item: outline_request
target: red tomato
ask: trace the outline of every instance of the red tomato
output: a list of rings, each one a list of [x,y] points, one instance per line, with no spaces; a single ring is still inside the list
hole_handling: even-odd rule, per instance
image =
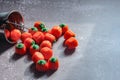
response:
[[[42,43],[40,45],[40,49],[44,47],[52,48],[52,45],[50,41],[46,40],[42,41]]]
[[[53,57],[50,59],[49,58],[48,65],[49,69],[52,70],[57,70],[59,67],[59,62],[57,58]]]
[[[39,60],[36,64],[36,70],[42,72],[46,72],[48,69],[48,65],[46,61],[44,60]]]
[[[40,31],[36,32],[33,36],[33,38],[37,44],[40,44],[44,39],[44,34],[41,32]]]
[[[43,55],[46,60],[47,60],[53,56],[53,52],[52,49],[51,49],[47,47],[43,47],[40,51]]]
[[[78,45],[78,43],[77,39],[73,38],[75,37],[71,37],[65,41],[65,45],[70,49],[76,48]]]
[[[32,55],[36,52],[39,52],[39,46],[37,44],[33,44],[32,46],[31,44],[30,51],[31,56]]]
[[[51,34],[55,36],[57,40],[62,34],[62,29],[58,26],[53,26],[53,28],[51,30]]]
[[[22,42],[24,42],[26,38],[32,38],[32,35],[30,33],[26,32],[24,32],[23,34],[22,32],[21,38]]]
[[[68,26],[69,25],[63,24],[58,25],[62,28],[62,34],[63,34],[69,29]]]
[[[10,37],[12,41],[16,42],[21,38],[21,34],[20,30],[16,29],[13,29],[11,32]]]
[[[33,27],[29,29],[29,33],[31,33],[33,35],[39,30],[35,27]]]
[[[21,55],[27,54],[26,53],[26,46],[22,43],[18,43],[15,48],[15,53]]]
[[[64,35],[64,39],[66,40],[71,37],[75,37],[75,33],[73,31],[69,30],[67,31],[66,31]]]
[[[24,42],[24,43],[27,49],[28,48],[29,49],[31,45],[35,44],[35,41],[31,38],[26,38]]]
[[[38,60],[44,60],[44,56],[39,52],[35,52],[32,57],[32,61],[36,63]]]
[[[52,43],[56,42],[56,40],[55,36],[49,33],[47,33],[46,35],[45,33],[45,38],[43,39],[48,40]]]

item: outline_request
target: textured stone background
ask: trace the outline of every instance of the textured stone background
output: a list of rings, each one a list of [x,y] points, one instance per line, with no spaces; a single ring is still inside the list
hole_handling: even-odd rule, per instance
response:
[[[50,29],[53,25],[57,25],[61,23],[65,23],[69,24],[71,30],[72,29],[77,35],[77,37],[76,37],[79,41],[79,45],[75,51],[68,51],[62,46],[63,42],[63,37],[60,38],[57,43],[53,45],[54,56],[58,57],[60,62],[60,68],[55,72],[48,72],[44,74],[39,73],[35,72],[34,65],[27,55],[21,57],[14,55],[14,45],[11,45],[0,39],[0,80],[119,80],[120,70],[120,35],[120,4],[120,0],[65,0],[12,0],[0,0],[0,12],[15,10],[17,10],[21,12],[24,17],[25,21],[25,25],[28,27],[32,27],[34,22],[35,21],[40,20],[46,23],[46,24]]]

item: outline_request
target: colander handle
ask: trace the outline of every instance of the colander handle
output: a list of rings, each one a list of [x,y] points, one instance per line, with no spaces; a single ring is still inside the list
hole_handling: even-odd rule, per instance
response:
[[[8,19],[9,12],[3,12],[1,13],[0,14],[0,26],[1,28],[3,24],[5,24],[7,19]]]

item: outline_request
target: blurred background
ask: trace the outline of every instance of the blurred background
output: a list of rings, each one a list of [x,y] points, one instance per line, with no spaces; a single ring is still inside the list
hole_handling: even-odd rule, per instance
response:
[[[37,73],[34,70],[34,65],[27,56],[19,57],[14,55],[14,45],[11,45],[1,40],[0,47],[0,76],[1,80],[119,80],[120,70],[120,36],[119,38],[120,30],[120,0],[0,0],[0,12],[5,12],[13,10],[17,10],[18,11],[23,15],[25,24],[28,28],[33,27],[34,22],[37,21],[41,21],[45,22],[45,23],[49,29],[53,27],[51,26],[58,25],[61,23],[65,23],[69,25],[69,28],[75,32],[77,36],[75,37],[77,38],[79,42],[79,46],[77,47],[75,51],[66,51],[66,50],[62,45],[64,40],[62,36],[54,46],[53,45],[54,56],[57,56],[60,61],[60,67],[56,72],[52,73],[43,74]]]

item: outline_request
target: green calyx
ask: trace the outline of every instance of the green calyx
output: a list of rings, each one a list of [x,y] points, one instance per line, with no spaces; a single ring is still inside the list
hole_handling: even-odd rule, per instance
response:
[[[45,28],[42,28],[43,33],[44,32],[47,32],[48,30],[48,29],[44,27]]]
[[[38,29],[34,27],[32,27],[31,30],[36,31],[38,31]]]
[[[39,50],[39,46],[35,44],[32,45],[33,49],[37,50],[38,48]]]
[[[37,63],[40,65],[45,65],[46,63],[46,61],[44,60],[39,60]]]
[[[45,27],[46,26],[42,23],[41,22],[40,27],[41,29]]]
[[[35,41],[32,41],[31,45],[34,45],[35,43]]]
[[[54,63],[57,61],[57,58],[53,57],[49,60]]]
[[[62,28],[66,25],[64,24],[63,24],[58,25]]]
[[[16,45],[17,46],[15,47],[20,49],[24,47],[24,44],[20,43]]]

